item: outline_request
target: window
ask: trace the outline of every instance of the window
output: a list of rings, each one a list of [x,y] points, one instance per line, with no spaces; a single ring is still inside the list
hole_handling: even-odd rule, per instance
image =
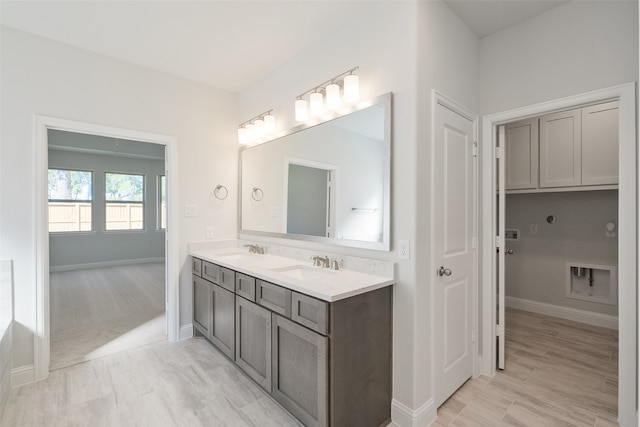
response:
[[[158,216],[158,229],[162,230],[166,229],[167,206],[166,199],[166,177],[163,175],[159,175],[157,181],[158,195],[158,204],[157,208]]]
[[[105,199],[106,203],[105,220],[105,230],[140,230],[144,229],[144,175],[125,174],[117,173],[105,173]]]
[[[69,232],[92,231],[93,182],[92,172],[86,171],[55,169],[48,169],[48,226],[49,232]]]

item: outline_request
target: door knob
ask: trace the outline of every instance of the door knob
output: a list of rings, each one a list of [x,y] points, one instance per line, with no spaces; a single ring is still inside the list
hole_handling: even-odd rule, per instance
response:
[[[440,266],[438,273],[439,276],[450,276],[452,273],[451,269],[445,268],[444,266]]]

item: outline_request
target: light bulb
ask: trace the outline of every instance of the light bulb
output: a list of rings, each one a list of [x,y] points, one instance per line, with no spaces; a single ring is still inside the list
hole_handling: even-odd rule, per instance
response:
[[[359,95],[359,81],[358,76],[352,74],[344,77],[344,100],[350,103],[357,102]]]
[[[326,102],[327,108],[332,109],[336,109],[340,107],[340,88],[337,84],[333,83],[326,87]]]
[[[324,111],[323,98],[323,94],[319,92],[315,92],[310,95],[310,114],[313,116],[318,116],[322,115]]]
[[[250,123],[245,126],[245,127],[247,131],[247,137],[246,139],[247,143],[251,143],[256,138],[255,125],[252,123]]]
[[[267,134],[271,134],[275,133],[275,117],[271,114],[269,114],[264,116],[265,132]]]
[[[258,119],[253,122],[255,126],[255,131],[257,139],[265,134],[265,125],[264,120],[260,119]]]
[[[303,99],[299,99],[295,101],[295,119],[298,121],[304,122],[308,120],[308,116],[307,101]]]

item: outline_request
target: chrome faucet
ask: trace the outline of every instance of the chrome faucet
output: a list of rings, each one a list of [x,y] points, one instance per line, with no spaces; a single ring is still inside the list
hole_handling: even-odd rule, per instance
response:
[[[321,257],[320,255],[312,257],[314,267],[315,266],[319,266],[323,268],[329,268],[330,266],[330,261],[328,256]]]
[[[262,254],[266,253],[264,251],[264,247],[261,246],[257,244],[247,244],[243,246],[248,248],[250,253]]]

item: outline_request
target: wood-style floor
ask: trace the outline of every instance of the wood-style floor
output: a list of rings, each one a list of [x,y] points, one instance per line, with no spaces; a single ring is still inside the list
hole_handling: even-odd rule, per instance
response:
[[[160,340],[166,339],[164,263],[149,263],[133,265],[50,273],[50,317],[51,339],[50,371]]]
[[[602,427],[617,426],[618,348],[618,331],[508,308],[506,315],[506,369],[497,373],[493,378],[481,377],[469,381],[439,408],[435,426],[577,426]]]

